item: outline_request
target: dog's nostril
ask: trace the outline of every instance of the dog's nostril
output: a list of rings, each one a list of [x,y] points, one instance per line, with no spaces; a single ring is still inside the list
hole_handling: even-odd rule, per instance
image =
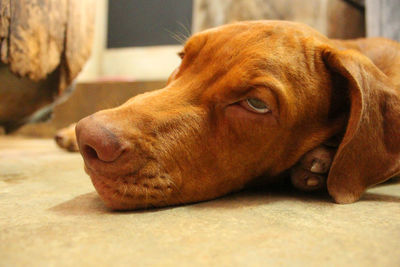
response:
[[[99,162],[106,163],[111,163],[117,160],[125,150],[124,144],[122,139],[116,135],[114,131],[112,131],[105,126],[106,123],[96,120],[91,117],[89,117],[82,120],[77,124],[76,129],[77,141],[80,148],[80,152],[87,161],[86,163],[91,164],[98,164]]]
[[[95,149],[88,145],[84,145],[83,151],[84,155],[88,158],[95,159],[99,159],[98,155]]]

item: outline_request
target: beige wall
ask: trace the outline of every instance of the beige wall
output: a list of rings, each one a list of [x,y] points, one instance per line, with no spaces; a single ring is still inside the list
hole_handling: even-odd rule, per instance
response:
[[[96,79],[97,77],[101,75],[101,65],[102,57],[104,50],[106,42],[107,15],[107,0],[96,0],[96,7],[95,5],[96,10],[95,29],[94,38],[91,56],[82,71],[78,77],[78,81],[84,81]]]

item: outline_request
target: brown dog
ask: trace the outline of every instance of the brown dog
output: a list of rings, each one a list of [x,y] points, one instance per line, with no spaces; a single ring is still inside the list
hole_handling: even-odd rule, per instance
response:
[[[181,53],[182,63],[172,74],[166,87],[156,91],[136,96],[120,107],[99,112],[80,121],[76,127],[77,141],[85,162],[85,167],[102,199],[111,209],[133,209],[152,206],[156,207],[207,200],[241,189],[258,176],[275,177],[291,167],[295,185],[301,188],[321,185],[325,177],[314,174],[328,171],[326,185],[330,195],[339,203],[350,203],[358,200],[368,187],[386,180],[400,172],[400,97],[398,89],[400,82],[400,45],[392,41],[380,38],[349,41],[330,40],[305,25],[279,21],[239,22],[199,33],[189,39]],[[342,135],[338,148],[329,149],[320,146],[333,137]],[[327,164],[317,164],[318,158]]]

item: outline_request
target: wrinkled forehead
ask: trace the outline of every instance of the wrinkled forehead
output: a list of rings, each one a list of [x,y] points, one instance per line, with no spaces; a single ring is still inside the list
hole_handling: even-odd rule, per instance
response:
[[[303,44],[305,39],[312,37],[317,38],[321,37],[319,33],[310,28],[305,25],[289,22],[266,21],[264,22],[247,22],[231,24],[201,32],[192,36],[187,42],[185,46],[185,52],[190,53],[218,53],[216,55],[228,55],[233,56],[243,52],[253,53],[259,51],[264,51],[271,55],[285,53],[291,53],[296,46]]]
[[[299,62],[305,62],[306,50],[311,51],[313,43],[305,40],[316,39],[321,37],[318,33],[305,25],[288,22],[272,22],[251,22],[237,23],[216,28],[199,33],[191,37],[187,42],[184,49],[185,55],[191,63],[197,63],[202,66],[218,63],[215,67],[219,69],[229,69],[233,67],[242,67],[245,69],[262,69],[272,71],[276,70],[281,67],[286,70],[292,66],[294,61]]]
[[[287,22],[265,22],[249,22],[237,23],[216,28],[196,34],[187,41],[184,49],[185,57],[180,68],[193,76],[201,76],[201,80],[208,80],[207,84],[223,77],[234,86],[245,83],[254,78],[262,76],[287,83],[291,83],[295,87],[303,87],[301,78],[306,75],[315,76],[312,72],[314,63],[312,52],[316,43],[312,40],[322,38],[316,31],[302,24]]]

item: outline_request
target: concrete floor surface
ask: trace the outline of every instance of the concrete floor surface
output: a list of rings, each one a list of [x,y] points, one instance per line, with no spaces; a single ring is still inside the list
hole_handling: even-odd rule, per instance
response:
[[[84,173],[82,160],[79,154],[68,153],[58,149],[50,139],[26,139],[11,137],[0,137],[0,266],[400,266],[400,180],[395,180],[369,190],[359,202],[348,205],[333,204],[328,197],[297,193],[293,190],[269,189],[243,192],[212,201],[191,205],[154,210],[126,212],[112,212],[106,209],[96,194],[88,176]]]

